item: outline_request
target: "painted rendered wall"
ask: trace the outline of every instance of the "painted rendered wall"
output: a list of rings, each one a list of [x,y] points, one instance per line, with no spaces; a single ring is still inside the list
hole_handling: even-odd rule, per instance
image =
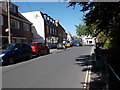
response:
[[[33,23],[33,29],[32,27],[33,37],[34,37],[33,40],[34,41],[38,42],[36,41],[41,42],[43,42],[44,44],[45,39],[45,35],[44,24],[44,20],[42,16],[40,11],[32,11],[34,12],[30,12],[22,13],[22,15],[26,17],[29,21]]]
[[[94,39],[96,38],[94,38],[89,35],[90,36],[81,36],[82,40],[84,45],[94,45],[95,44],[95,40]],[[92,41],[92,43],[89,42]]]

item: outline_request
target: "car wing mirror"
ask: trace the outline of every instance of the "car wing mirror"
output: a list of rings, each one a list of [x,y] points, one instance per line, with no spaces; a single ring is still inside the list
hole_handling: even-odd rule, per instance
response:
[[[20,49],[16,48],[14,50],[16,51]]]

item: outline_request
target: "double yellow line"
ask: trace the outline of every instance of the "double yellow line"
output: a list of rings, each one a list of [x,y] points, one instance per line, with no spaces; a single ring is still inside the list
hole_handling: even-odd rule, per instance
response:
[[[91,59],[90,57],[89,62],[87,68],[88,70],[86,72],[85,81],[83,87],[85,90],[89,90],[89,86],[91,77],[91,71],[92,65],[90,65],[90,61]],[[95,47],[92,47],[92,49],[90,54],[91,56],[94,51]]]

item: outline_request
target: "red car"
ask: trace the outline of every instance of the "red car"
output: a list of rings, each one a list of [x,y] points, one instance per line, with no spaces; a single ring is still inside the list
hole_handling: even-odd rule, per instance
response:
[[[32,49],[33,54],[37,55],[48,54],[49,54],[49,50],[50,51],[48,47],[46,46],[45,45],[45,44],[38,42],[30,42],[30,45]]]

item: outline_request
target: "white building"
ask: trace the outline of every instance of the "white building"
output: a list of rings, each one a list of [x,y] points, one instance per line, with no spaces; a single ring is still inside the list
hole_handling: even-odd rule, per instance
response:
[[[81,36],[83,45],[95,45],[95,37],[89,36],[91,35],[85,36],[83,35]]]
[[[42,15],[40,11],[35,11],[33,12],[28,12],[22,13],[23,17],[24,15],[25,17],[26,18],[31,22],[33,23],[32,31],[33,35],[33,42],[43,42],[44,44],[45,40],[45,36],[44,23],[44,17],[43,19]]]
[[[72,43],[73,42],[73,38],[70,32],[68,32],[67,35],[67,40],[71,42]]]

